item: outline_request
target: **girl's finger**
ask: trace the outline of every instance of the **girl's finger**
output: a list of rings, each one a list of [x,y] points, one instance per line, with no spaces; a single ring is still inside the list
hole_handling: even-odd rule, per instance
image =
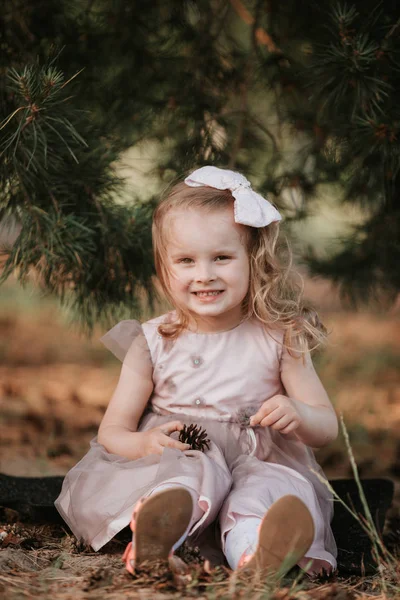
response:
[[[254,415],[250,417],[250,419],[249,423],[251,427],[253,427],[259,424],[260,424],[263,419],[264,418],[278,408],[277,406],[265,402],[260,408]]]
[[[271,426],[272,429],[280,431],[289,425],[292,421],[290,416],[285,415],[277,421],[272,425]]]
[[[298,425],[297,423],[293,422],[284,428],[285,429],[280,430],[280,433],[285,434],[287,434],[297,429]]]
[[[165,446],[163,447],[174,448],[183,451],[188,450],[191,448],[190,444],[186,444],[167,436],[165,436],[162,441],[161,444]]]
[[[277,422],[277,421],[283,417],[282,410],[278,408],[273,411],[267,415],[262,418],[260,422],[260,425],[264,427],[271,426]]]
[[[172,421],[159,426],[159,428],[163,434],[168,435],[169,435],[175,431],[179,431],[183,428],[183,424],[179,421]]]
[[[254,415],[250,417],[249,424],[252,427],[259,425],[262,420],[268,413],[261,407],[262,408],[258,411]]]

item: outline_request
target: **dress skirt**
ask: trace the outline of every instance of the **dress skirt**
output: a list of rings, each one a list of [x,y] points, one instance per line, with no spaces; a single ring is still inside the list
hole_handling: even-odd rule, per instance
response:
[[[203,452],[195,450],[182,451],[166,448],[161,456],[153,454],[133,461],[110,453],[94,439],[88,453],[66,475],[60,495],[54,504],[76,537],[92,546],[97,551],[130,523],[134,505],[142,497],[148,495],[165,482],[185,486],[193,491],[204,514],[189,533],[194,540],[213,522],[219,523],[221,534],[221,545],[223,550],[226,535],[241,517],[262,517],[274,501],[287,494],[297,495],[307,506],[313,517],[315,528],[315,537],[306,557],[325,561],[336,569],[336,546],[330,525],[333,514],[333,500],[322,471],[315,459],[312,450],[297,440],[293,433],[285,436],[269,428],[257,427],[253,429],[231,422],[196,418],[195,423],[205,429],[210,440],[210,449]],[[194,422],[193,418],[180,414],[161,415],[150,411],[143,417],[139,429],[143,431],[177,419],[187,424]]]

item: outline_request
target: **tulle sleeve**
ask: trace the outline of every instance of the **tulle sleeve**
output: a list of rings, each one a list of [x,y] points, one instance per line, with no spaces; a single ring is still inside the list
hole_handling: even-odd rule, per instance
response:
[[[108,349],[125,365],[132,369],[136,370],[145,366],[152,366],[151,355],[149,347],[141,325],[137,320],[125,320],[120,322],[105,334],[100,340],[104,345]]]

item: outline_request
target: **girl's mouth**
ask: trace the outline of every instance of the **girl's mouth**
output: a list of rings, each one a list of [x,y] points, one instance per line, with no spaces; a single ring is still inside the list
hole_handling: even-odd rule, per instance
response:
[[[214,291],[208,291],[192,292],[197,296],[201,297],[212,296],[217,296],[222,293],[222,290],[216,290]]]
[[[192,293],[203,302],[211,302],[215,300],[222,294],[224,290],[216,290],[214,291],[194,292]]]

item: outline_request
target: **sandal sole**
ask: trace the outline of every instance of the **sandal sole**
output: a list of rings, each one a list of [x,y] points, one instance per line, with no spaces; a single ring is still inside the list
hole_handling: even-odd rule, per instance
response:
[[[174,545],[184,534],[191,520],[193,509],[193,502],[191,494],[187,490],[179,488],[166,490],[150,496],[141,507],[136,520],[134,538],[136,563],[153,560],[167,559]]]
[[[259,531],[258,545],[250,560],[240,568],[240,572],[259,572],[263,575],[278,571],[283,567],[282,575],[288,572],[306,553],[314,540],[314,523],[310,512],[305,504],[296,496],[288,495],[281,498],[272,505],[262,520]]]

